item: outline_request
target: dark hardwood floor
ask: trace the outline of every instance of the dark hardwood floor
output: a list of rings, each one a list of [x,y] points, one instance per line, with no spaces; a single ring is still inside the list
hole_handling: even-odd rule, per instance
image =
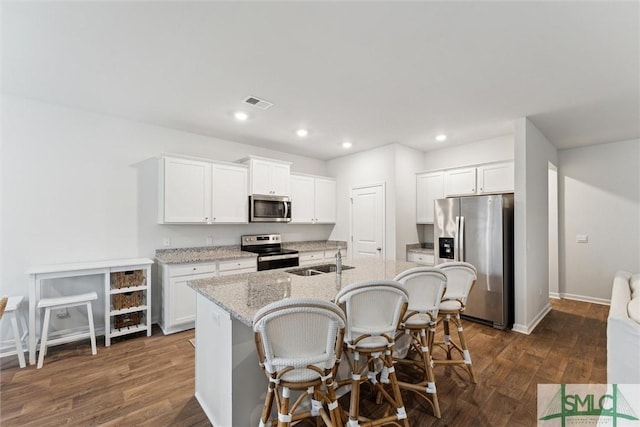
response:
[[[96,356],[91,356],[89,343],[69,344],[50,348],[42,370],[36,370],[34,365],[20,370],[16,357],[3,358],[0,373],[0,423],[3,427],[72,425],[81,426],[209,426],[207,419],[194,397],[194,350],[188,340],[193,337],[193,330],[164,337],[159,329],[154,328],[153,337],[142,336],[120,339],[107,348],[100,346]],[[412,426],[536,426],[536,386],[540,383],[606,383],[606,320],[608,306],[565,300],[552,300],[553,309],[530,335],[496,330],[486,326],[464,321],[465,330],[479,384],[471,384],[463,369],[440,366],[436,368],[436,378],[442,413],[442,419],[434,418],[429,407],[409,392],[402,392]],[[377,410],[373,402],[365,402],[362,410]]]

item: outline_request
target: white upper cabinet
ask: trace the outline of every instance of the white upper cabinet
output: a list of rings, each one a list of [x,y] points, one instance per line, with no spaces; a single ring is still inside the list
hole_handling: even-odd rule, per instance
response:
[[[248,163],[249,167],[250,193],[254,194],[290,196],[290,169],[291,163],[276,160],[253,157],[253,156],[245,160],[244,163]]]
[[[476,170],[475,166],[470,168],[460,168],[448,170],[444,172],[444,187],[446,197],[453,196],[460,196],[476,194]]]
[[[291,174],[292,223],[336,223],[336,179],[304,175]]]
[[[207,222],[211,212],[211,164],[206,162],[194,160],[168,157],[163,157],[160,162],[160,209],[159,222],[174,223],[200,223]]]
[[[336,183],[335,179],[327,178],[321,178],[317,177],[315,180],[315,223],[336,223]]]
[[[211,222],[218,223],[243,223],[248,221],[248,169],[244,166],[240,166],[214,163],[212,167],[212,174],[213,178],[212,187],[212,213]]]
[[[440,171],[434,172],[417,174],[416,179],[416,189],[417,193],[416,202],[416,223],[434,223],[434,201],[444,197],[444,172]]]
[[[159,223],[248,223],[248,195],[247,188],[248,172],[246,166],[167,156],[163,156],[160,161]]]
[[[512,192],[514,191],[514,162],[503,162],[501,163],[497,163],[484,165],[477,167],[477,176],[478,194],[486,194]]]

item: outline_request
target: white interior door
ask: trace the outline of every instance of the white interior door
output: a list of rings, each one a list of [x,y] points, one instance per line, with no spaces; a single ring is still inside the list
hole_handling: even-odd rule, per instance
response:
[[[383,184],[364,187],[357,187],[352,189],[351,230],[352,228],[352,257],[373,257],[384,258],[384,226],[385,189]]]

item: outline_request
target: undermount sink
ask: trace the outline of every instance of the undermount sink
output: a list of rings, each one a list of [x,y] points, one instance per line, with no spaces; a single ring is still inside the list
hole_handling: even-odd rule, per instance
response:
[[[312,276],[332,272],[336,272],[336,264],[321,264],[323,265],[318,265],[287,270],[285,272],[301,276]],[[342,270],[354,269],[354,267],[346,265],[342,265]]]

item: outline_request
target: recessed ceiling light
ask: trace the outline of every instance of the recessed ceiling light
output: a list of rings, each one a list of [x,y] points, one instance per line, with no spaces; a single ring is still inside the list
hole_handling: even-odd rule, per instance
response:
[[[248,114],[244,112],[240,111],[239,111],[235,113],[234,116],[238,121],[246,121],[248,118]]]
[[[306,137],[308,134],[308,130],[306,129],[298,129],[296,132],[299,137]]]
[[[445,134],[440,134],[435,137],[436,141],[441,142],[445,141],[447,139],[447,135]]]
[[[352,143],[348,141],[346,141],[342,143],[342,147],[346,149],[350,148],[352,147]]]

